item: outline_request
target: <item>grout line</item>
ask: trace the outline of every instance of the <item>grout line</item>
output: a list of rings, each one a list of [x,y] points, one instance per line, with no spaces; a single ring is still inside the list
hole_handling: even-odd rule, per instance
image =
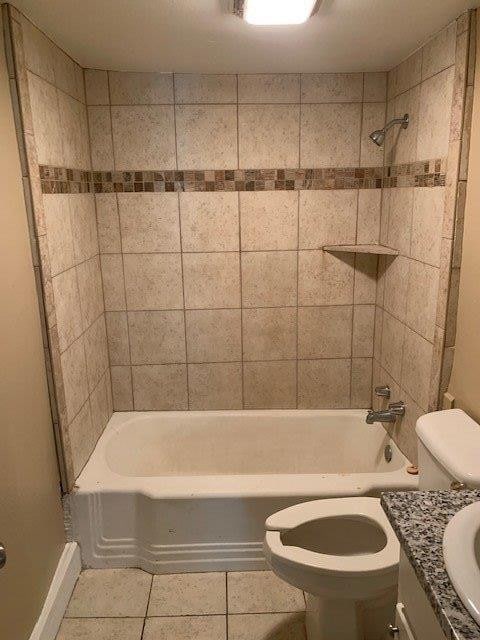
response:
[[[182,241],[181,209],[180,196],[178,193],[177,199],[180,243],[180,257],[182,288],[183,310],[184,336],[185,353],[186,375],[187,406],[187,410],[190,410],[190,395],[189,372],[189,367],[187,331],[186,309],[185,296],[185,286],[184,263],[184,255],[182,247]]]

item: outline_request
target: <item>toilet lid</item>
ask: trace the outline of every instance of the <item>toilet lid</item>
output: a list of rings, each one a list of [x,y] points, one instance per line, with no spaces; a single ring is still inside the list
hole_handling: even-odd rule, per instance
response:
[[[355,498],[344,498],[317,500],[293,506],[274,514],[267,519],[265,543],[270,553],[284,562],[308,567],[319,573],[333,573],[337,575],[354,576],[358,574],[378,574],[392,570],[399,563],[400,544],[377,498],[357,497]],[[386,538],[386,545],[377,553],[346,556],[322,554],[299,547],[284,545],[281,539],[281,533],[311,521],[338,516],[355,518],[362,517],[374,523],[384,531]]]

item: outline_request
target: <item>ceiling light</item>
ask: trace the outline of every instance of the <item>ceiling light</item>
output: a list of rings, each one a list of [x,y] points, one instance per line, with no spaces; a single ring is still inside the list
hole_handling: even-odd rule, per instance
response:
[[[300,24],[306,21],[311,16],[316,4],[316,0],[245,0],[243,8],[243,18],[249,23],[255,25],[287,25]]]

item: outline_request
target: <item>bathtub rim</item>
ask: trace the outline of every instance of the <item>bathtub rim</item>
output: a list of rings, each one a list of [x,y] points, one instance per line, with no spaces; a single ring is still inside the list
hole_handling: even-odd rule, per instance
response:
[[[156,415],[178,417],[182,412],[192,417],[199,414],[203,417],[216,416],[267,416],[271,417],[300,416],[347,416],[357,418],[363,422],[366,415],[366,409],[296,409],[260,410],[247,410],[197,411],[139,411],[117,412],[113,414],[99,439],[92,454],[75,482],[74,491],[77,495],[101,492],[124,492],[141,494],[147,497],[167,499],[216,498],[242,498],[316,495],[328,497],[339,497],[345,495],[363,495],[396,489],[407,490],[417,488],[418,478],[407,473],[406,469],[411,463],[381,425],[365,425],[368,429],[374,428],[383,430],[385,444],[390,444],[403,463],[400,468],[393,471],[380,471],[349,473],[302,474],[265,474],[133,476],[123,475],[111,469],[107,463],[106,450],[110,440],[129,420]]]

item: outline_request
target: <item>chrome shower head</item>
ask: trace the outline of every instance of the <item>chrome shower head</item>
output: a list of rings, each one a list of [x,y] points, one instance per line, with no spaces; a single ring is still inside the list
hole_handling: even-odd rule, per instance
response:
[[[385,138],[385,131],[386,130],[382,129],[381,130],[377,130],[371,133],[369,137],[373,142],[379,146],[382,146],[383,143]]]
[[[409,123],[409,114],[405,114],[402,118],[395,118],[388,122],[386,126],[382,129],[376,130],[370,134],[370,138],[376,145],[380,146],[384,143],[386,132],[395,124],[400,124],[401,128],[406,129]]]

